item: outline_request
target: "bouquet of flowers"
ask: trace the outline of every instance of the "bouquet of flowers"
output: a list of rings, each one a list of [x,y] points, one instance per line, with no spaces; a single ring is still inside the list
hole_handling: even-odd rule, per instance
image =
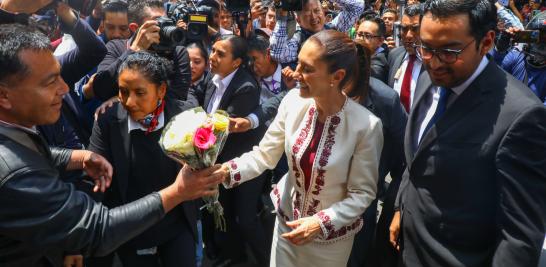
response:
[[[165,128],[159,141],[162,149],[169,157],[183,164],[187,164],[192,168],[198,170],[214,165],[219,154],[227,138],[228,134],[229,119],[226,112],[219,110],[212,114],[208,114],[200,106],[183,112],[172,118]],[[218,200],[218,194],[210,197],[204,197],[205,207],[212,214],[213,214],[216,228],[225,231],[226,224],[223,215],[223,208]]]

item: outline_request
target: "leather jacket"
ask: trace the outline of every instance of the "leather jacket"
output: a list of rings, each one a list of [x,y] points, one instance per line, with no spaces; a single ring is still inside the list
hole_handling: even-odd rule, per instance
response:
[[[62,266],[63,251],[79,251],[85,256],[98,256],[105,255],[157,222],[165,215],[159,193],[153,193],[129,204],[110,209],[92,200],[87,194],[76,190],[72,184],[65,183],[60,180],[58,170],[66,168],[72,152],[71,150],[49,148],[40,136],[29,129],[0,123],[0,204],[0,266]]]

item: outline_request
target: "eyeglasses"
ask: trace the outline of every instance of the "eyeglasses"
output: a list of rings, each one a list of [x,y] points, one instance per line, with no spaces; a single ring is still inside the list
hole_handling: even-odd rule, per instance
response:
[[[410,30],[415,33],[415,32],[419,32],[420,26],[419,24],[415,25],[400,25],[400,29],[403,33],[407,33]]]
[[[382,36],[377,35],[373,35],[369,33],[359,32],[356,33],[356,38],[359,39],[363,39],[372,40],[374,38],[378,38]]]
[[[422,45],[414,45],[415,50],[420,58],[424,60],[430,60],[436,55],[440,61],[447,64],[452,64],[456,62],[459,56],[469,45],[475,41],[475,38],[461,49],[433,49],[421,44]]]

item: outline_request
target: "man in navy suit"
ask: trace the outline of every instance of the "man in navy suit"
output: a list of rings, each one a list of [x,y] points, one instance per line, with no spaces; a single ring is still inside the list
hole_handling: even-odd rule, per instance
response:
[[[401,231],[400,249],[404,266],[537,266],[545,233],[546,189],[546,109],[527,87],[502,70],[485,56],[495,43],[496,9],[489,0],[430,0],[425,4],[420,31],[421,46],[417,50],[428,73],[420,76],[415,95],[415,101],[408,119],[404,146],[407,168],[399,191],[400,211],[391,224],[391,242],[397,245],[396,235]]]

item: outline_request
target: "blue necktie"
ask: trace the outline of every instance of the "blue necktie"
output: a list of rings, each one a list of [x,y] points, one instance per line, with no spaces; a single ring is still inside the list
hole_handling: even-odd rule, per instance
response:
[[[427,125],[423,133],[423,137],[432,126],[436,123],[446,110],[447,106],[448,99],[452,92],[452,90],[448,88],[440,87],[439,90],[439,99],[437,105],[437,107],[433,116]]]

